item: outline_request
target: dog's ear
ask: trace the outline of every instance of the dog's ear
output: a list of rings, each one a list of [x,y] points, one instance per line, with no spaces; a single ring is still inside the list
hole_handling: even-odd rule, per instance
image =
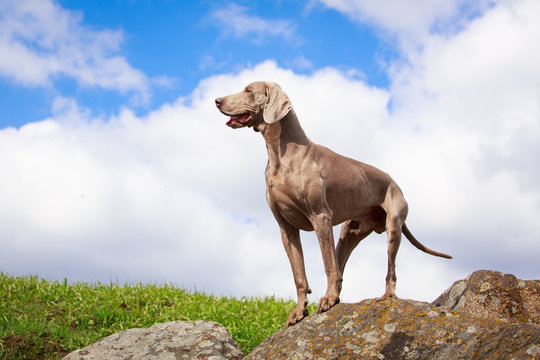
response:
[[[292,107],[291,103],[287,95],[277,84],[273,83],[267,83],[266,90],[266,100],[263,111],[263,118],[266,123],[271,124],[276,122],[280,120],[285,117]]]

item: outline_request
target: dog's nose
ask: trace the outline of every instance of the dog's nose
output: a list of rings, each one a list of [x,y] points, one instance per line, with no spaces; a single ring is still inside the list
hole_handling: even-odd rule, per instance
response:
[[[221,97],[215,99],[216,106],[220,106],[223,102],[223,98]]]

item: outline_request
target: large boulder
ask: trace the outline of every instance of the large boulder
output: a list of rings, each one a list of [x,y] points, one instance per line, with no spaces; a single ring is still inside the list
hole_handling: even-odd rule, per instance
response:
[[[304,359],[316,360],[347,359],[442,359],[532,359],[540,357],[540,326],[536,324],[518,324],[491,318],[478,318],[472,315],[423,302],[395,299],[369,299],[356,304],[339,304],[326,313],[308,317],[296,325],[280,330],[254,349],[244,360],[283,359],[299,360]]]
[[[432,303],[435,305],[442,306],[483,318],[493,318],[516,323],[527,323],[540,324],[540,280],[520,280],[511,274],[505,274],[495,271],[481,270],[473,273],[463,280],[457,281]]]
[[[243,358],[243,354],[226,329],[218,323],[205,321],[177,321],[157,324],[145,329],[130,329],[109,336],[87,347],[68,354],[63,360],[128,360],[203,359],[214,360],[229,359],[234,360]]]

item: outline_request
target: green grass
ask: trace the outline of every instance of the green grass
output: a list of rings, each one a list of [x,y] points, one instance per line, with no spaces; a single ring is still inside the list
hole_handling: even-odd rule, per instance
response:
[[[204,320],[215,321],[225,326],[245,353],[249,351],[285,324],[288,314],[296,306],[293,301],[274,298],[236,298],[209,296],[202,293],[189,291],[166,285],[137,285],[94,284],[47,281],[34,276],[28,277],[14,277],[0,272],[0,359],[58,359],[70,352],[88,345],[104,337],[125,329],[147,327],[156,323],[180,320]],[[314,305],[310,304],[310,312],[314,311]]]

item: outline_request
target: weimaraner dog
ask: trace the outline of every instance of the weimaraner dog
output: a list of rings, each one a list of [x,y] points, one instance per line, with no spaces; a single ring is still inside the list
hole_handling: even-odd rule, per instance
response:
[[[338,303],[342,284],[342,275],[349,256],[358,243],[373,231],[377,233],[388,232],[388,268],[384,297],[395,297],[396,276],[395,271],[395,260],[403,233],[414,246],[429,254],[446,258],[452,257],[429,249],[416,240],[405,225],[408,206],[399,187],[390,176],[374,167],[337,154],[327,148],[310,141],[301,127],[288,97],[277,84],[270,82],[253,82],[236,94],[218,98],[214,100],[219,110],[231,118],[226,124],[233,129],[251,127],[265,138],[269,161],[265,170],[267,202],[280,227],[282,240],[291,265],[298,296],[298,306],[289,316],[287,325],[293,325],[307,316],[307,294],[311,293],[306,276],[299,230],[315,231],[320,245],[327,279],[327,290],[316,311],[320,313],[328,310]],[[343,223],[339,241],[335,250],[332,226]]]

